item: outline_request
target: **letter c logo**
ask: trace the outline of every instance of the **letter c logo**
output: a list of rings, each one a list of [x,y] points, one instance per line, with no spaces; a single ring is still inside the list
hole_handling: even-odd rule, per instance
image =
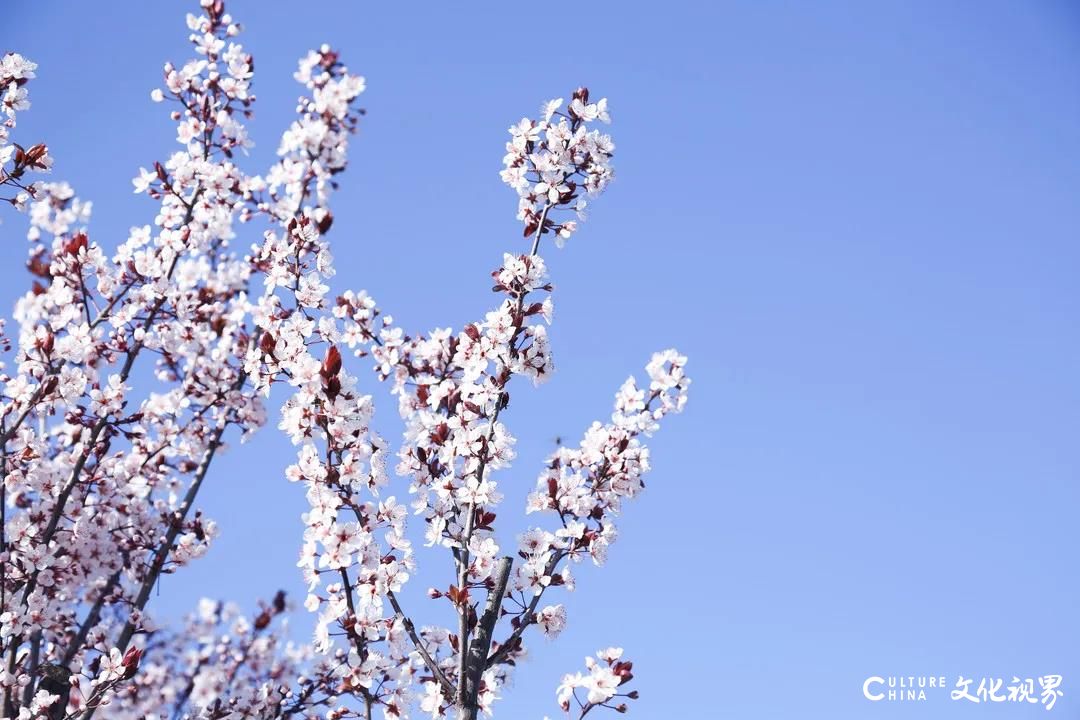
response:
[[[884,693],[871,694],[870,690],[870,686],[875,683],[880,684],[884,684],[884,679],[877,676],[873,676],[868,678],[867,678],[863,685],[863,695],[869,700],[874,701],[878,701],[884,698]]]

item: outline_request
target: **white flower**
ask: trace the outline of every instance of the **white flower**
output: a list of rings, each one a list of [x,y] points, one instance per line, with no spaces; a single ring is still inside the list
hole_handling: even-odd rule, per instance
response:
[[[103,682],[108,682],[118,679],[124,675],[125,669],[123,665],[123,653],[116,647],[110,649],[109,653],[101,657],[99,676]]]
[[[139,194],[146,192],[152,183],[158,179],[157,174],[149,171],[141,167],[139,169],[139,176],[133,179],[132,183],[134,187],[134,193]]]
[[[548,605],[541,610],[538,616],[538,622],[546,635],[551,638],[555,638],[562,632],[566,625],[567,618],[565,608],[562,604],[556,605]]]
[[[587,702],[597,704],[605,702],[616,694],[621,679],[608,667],[597,665],[592,668],[589,676],[584,680],[583,687],[588,691]]]

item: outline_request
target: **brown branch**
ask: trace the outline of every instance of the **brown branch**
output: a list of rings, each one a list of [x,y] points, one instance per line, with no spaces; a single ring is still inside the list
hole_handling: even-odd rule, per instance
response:
[[[353,620],[353,624],[345,628],[348,634],[354,641],[356,649],[362,661],[366,653],[366,644],[364,639],[355,629],[355,622],[357,618],[352,590],[351,581],[348,574],[347,568],[339,568],[344,588],[347,608]]]
[[[466,687],[465,694],[465,707],[475,715],[482,676],[487,667],[487,657],[495,626],[500,616],[503,598],[506,592],[513,560],[510,556],[499,558],[493,573],[494,585],[488,596],[485,609],[479,621],[476,636],[469,650],[467,672],[464,683]]]
[[[412,622],[403,612],[400,604],[393,591],[388,590],[387,595],[395,614],[401,621],[407,633],[424,660],[427,666],[442,687],[447,698],[452,699],[456,696],[455,688],[446,677],[426,648],[419,637]]]
[[[465,676],[467,672],[467,658],[470,642],[468,620],[468,602],[461,602],[459,606],[459,636],[458,687],[457,704],[463,708],[467,700]],[[461,540],[460,550],[457,556],[459,590],[467,598],[468,569],[470,561],[469,543],[474,530],[475,514],[475,502],[470,500]],[[494,438],[497,422],[503,407],[505,388],[508,377],[500,386],[497,404],[489,423],[484,453],[479,462],[475,474],[478,485],[482,482],[488,462],[489,447]],[[552,206],[549,202],[543,209],[533,239],[530,256],[537,255],[547,215]],[[517,300],[516,315],[520,318],[524,305],[526,292],[519,292]],[[522,328],[516,327],[509,343],[511,355],[515,353],[515,344]]]
[[[47,526],[39,542],[46,548],[53,538],[61,520],[65,506],[78,481],[84,467],[98,440],[108,423],[108,416],[98,419],[91,431],[90,435],[71,472],[68,480],[58,496]],[[142,325],[143,339],[137,341],[128,351],[119,376],[121,385],[128,380],[136,359],[145,345],[145,340],[158,314],[167,300],[167,296],[163,294],[154,304]],[[202,192],[201,186],[195,192],[188,206],[183,223],[186,226],[194,216],[194,208]],[[36,587],[39,571],[34,571],[23,592],[22,605],[26,604],[29,596]],[[166,275],[167,280],[171,278],[179,262],[181,255],[177,254],[172,261]]]
[[[356,630],[355,625],[357,618],[353,597],[351,581],[348,574],[347,568],[339,568],[344,588],[347,607],[351,616],[352,624],[345,628],[348,635],[352,638],[361,662],[366,658],[366,639]],[[365,704],[367,718],[370,718],[372,708],[375,698],[370,690],[361,686],[358,689]]]
[[[535,612],[544,593],[549,586],[542,586],[539,592],[535,594],[526,609],[522,614],[520,623],[510,636],[486,662],[485,669],[493,666],[506,660],[509,655],[510,650],[522,636],[526,628],[536,622]],[[544,575],[551,575],[557,567],[559,562],[567,555],[564,551],[558,551],[552,558],[545,567]]]
[[[31,668],[36,668],[40,660],[40,653],[42,638],[42,632],[40,628],[32,634],[31,641],[29,663]],[[23,698],[22,703],[23,707],[29,706],[34,695],[35,679],[32,675],[30,680],[23,689]]]
[[[91,629],[96,626],[100,618],[100,614],[107,598],[119,581],[121,571],[117,570],[111,576],[83,622],[80,626],[75,637],[71,640],[67,647],[60,663],[65,666],[69,665],[79,651],[88,636]]]
[[[229,423],[227,416],[221,422],[209,444],[203,459],[198,468],[179,509],[175,513],[164,540],[157,548],[150,571],[144,579],[133,605],[133,614],[143,610],[167,560],[170,551],[196,498]],[[130,616],[122,631],[116,647],[123,653],[138,628]],[[234,385],[234,389],[241,389],[248,376],[241,371]],[[82,720],[90,720],[97,707],[88,707],[82,716]]]

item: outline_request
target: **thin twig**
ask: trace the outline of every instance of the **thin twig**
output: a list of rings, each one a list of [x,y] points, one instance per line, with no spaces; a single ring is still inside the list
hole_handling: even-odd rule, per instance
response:
[[[456,696],[455,688],[446,677],[429,653],[419,637],[412,622],[403,612],[394,592],[388,590],[387,595],[395,614],[401,621],[406,631],[423,658],[425,663],[444,690],[444,695],[451,699]]]

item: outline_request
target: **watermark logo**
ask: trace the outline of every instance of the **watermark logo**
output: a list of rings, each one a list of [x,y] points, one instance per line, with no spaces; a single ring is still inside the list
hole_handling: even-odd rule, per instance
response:
[[[948,684],[945,676],[871,676],[866,678],[862,685],[863,697],[872,702],[922,702],[933,696],[947,694],[951,701],[964,701],[976,704],[987,703],[1005,703],[1040,704],[1048,711],[1053,709],[1058,699],[1064,695],[1061,675],[1046,675],[1035,678],[1023,678],[1012,676],[1011,681],[998,677],[982,677],[976,685],[975,678],[960,675],[953,685]]]
[[[863,695],[869,700],[876,701],[902,702],[907,701],[921,701],[927,699],[927,691],[940,690],[946,688],[946,680],[944,676],[920,676],[888,677],[872,676],[867,678],[863,684]]]

